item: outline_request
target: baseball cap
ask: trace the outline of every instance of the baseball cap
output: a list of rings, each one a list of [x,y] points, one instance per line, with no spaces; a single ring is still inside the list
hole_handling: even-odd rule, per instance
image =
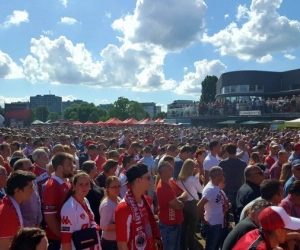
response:
[[[300,219],[294,217],[290,217],[282,207],[275,206],[271,206],[266,208],[259,214],[258,219],[260,223],[263,230],[269,231],[273,231],[279,229],[284,228],[292,230],[296,230],[300,229]]]
[[[137,163],[128,168],[128,170],[126,172],[127,182],[130,183],[137,179],[141,177],[145,174],[148,173],[148,168],[146,164],[142,163]]]
[[[300,161],[298,158],[296,161],[295,159],[292,163],[292,167],[295,167],[300,165]]]

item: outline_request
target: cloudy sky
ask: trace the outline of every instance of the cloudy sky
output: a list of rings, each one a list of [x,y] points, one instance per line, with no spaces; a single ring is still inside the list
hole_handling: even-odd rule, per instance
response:
[[[300,1],[276,0],[165,0],[111,0],[107,1],[91,0],[80,1],[76,0],[54,0],[50,1],[34,0],[11,1],[0,0],[0,103],[21,100],[29,100],[29,96],[49,93],[61,96],[66,100],[82,99],[96,104],[113,102],[120,96],[141,102],[154,102],[165,105],[179,99],[198,100],[201,92],[201,82],[207,74],[219,76],[224,72],[239,70],[260,70],[281,71],[299,68],[300,59]]]

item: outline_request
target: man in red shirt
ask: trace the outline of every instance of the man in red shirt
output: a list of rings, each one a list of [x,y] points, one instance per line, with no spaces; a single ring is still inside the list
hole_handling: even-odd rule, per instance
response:
[[[159,226],[162,237],[163,245],[165,249],[180,250],[181,227],[181,223],[183,222],[183,211],[182,211],[184,204],[188,197],[188,194],[182,189],[172,180],[170,180],[173,176],[173,168],[169,162],[163,161],[158,167],[158,173],[161,178],[157,186],[156,191],[158,203],[158,208]]]
[[[130,155],[134,157],[135,162],[138,162],[139,158],[138,154],[141,149],[142,149],[141,145],[137,142],[133,142],[125,153],[122,153],[119,157],[119,159],[118,164],[121,165],[124,157],[126,155]]]
[[[107,160],[106,156],[107,148],[104,143],[100,143],[97,147],[98,154],[95,160],[97,168],[98,174],[99,174],[103,171],[102,167],[103,165]]]
[[[47,153],[46,153],[44,149],[35,149],[32,154],[32,159],[33,159],[35,163],[33,165],[34,169],[34,173],[36,176],[37,177],[36,182],[38,187],[39,193],[40,194],[41,194],[42,186],[49,178],[49,176],[47,172],[47,168],[46,167],[49,162],[49,158]]]
[[[285,243],[287,234],[290,230],[295,230],[295,231],[300,229],[300,219],[293,217],[288,216],[288,215],[282,207],[275,206],[271,206],[266,208],[259,214],[258,219],[262,228],[253,230],[244,235],[236,244],[233,248],[233,250],[245,250],[249,249],[254,250],[264,250],[275,249],[280,244]],[[282,248],[277,248],[278,249]]]
[[[25,201],[29,200],[31,196],[34,191],[33,186],[33,181],[35,177],[33,173],[19,170],[20,171],[13,172],[9,177],[7,181],[7,193],[5,197],[4,197],[0,206],[0,250],[8,250],[12,238],[21,226],[23,228],[23,220],[20,209],[20,204]]]
[[[0,157],[2,157],[4,162],[3,165],[6,169],[9,175],[12,171],[11,166],[9,164],[9,158],[11,154],[10,144],[6,143],[4,143],[0,145]],[[1,161],[2,163],[2,158]]]
[[[265,165],[267,169],[265,169],[269,171],[273,164],[278,161],[277,154],[278,156],[279,149],[280,149],[278,144],[270,144],[270,154],[265,158],[265,162],[264,165]]]
[[[118,205],[115,212],[116,232],[116,239],[119,250],[138,249],[151,250],[156,249],[160,249],[161,241],[160,233],[153,212],[153,205],[151,199],[147,196],[143,194],[150,188],[151,180],[147,165],[140,163],[132,166],[126,171],[126,175],[130,188],[126,193],[123,200]]]
[[[60,211],[63,205],[71,186],[69,181],[67,178],[73,177],[73,155],[66,153],[57,153],[52,159],[52,164],[55,172],[47,182],[44,189],[43,194],[44,215],[45,221],[47,224],[46,231],[49,242],[48,250],[59,250],[61,245],[60,232]]]

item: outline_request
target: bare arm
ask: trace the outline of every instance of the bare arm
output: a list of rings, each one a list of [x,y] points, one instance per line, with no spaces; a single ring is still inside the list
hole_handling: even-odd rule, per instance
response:
[[[72,250],[72,246],[71,243],[64,243],[60,246],[62,246],[62,250]]]
[[[184,204],[182,201],[177,198],[174,199],[169,202],[169,206],[173,208],[174,209],[179,210],[183,208]]]
[[[1,239],[0,242],[0,249],[3,250],[8,250],[11,242],[12,238],[4,238],[6,239]]]
[[[180,201],[185,202],[188,198],[188,194],[185,190],[179,197],[177,197]]]
[[[60,222],[57,220],[56,215],[57,214],[45,214],[45,220],[50,229],[56,236],[60,237]]]
[[[205,198],[203,198],[198,202],[197,207],[199,216],[202,222],[204,222],[205,224],[209,223],[205,220],[204,215],[204,205],[209,201]]]
[[[117,242],[118,248],[118,250],[128,250],[127,243],[128,242]]]

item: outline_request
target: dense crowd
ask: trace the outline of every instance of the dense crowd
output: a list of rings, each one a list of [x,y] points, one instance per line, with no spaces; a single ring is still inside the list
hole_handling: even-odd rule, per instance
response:
[[[263,114],[279,113],[283,113],[300,112],[300,97],[295,95],[290,98],[286,97],[273,98],[249,97],[245,97],[240,99],[220,101],[210,102],[195,102],[191,104],[178,104],[170,106],[169,105],[168,118],[177,117],[202,116],[200,115],[239,115],[239,111],[259,111]]]
[[[44,250],[97,249],[109,250],[120,249],[158,249],[173,250],[200,249],[197,232],[199,228],[207,250],[270,249],[299,249],[300,231],[300,132],[295,129],[286,129],[281,132],[267,129],[229,128],[216,129],[201,127],[181,128],[158,125],[144,128],[126,128],[114,127],[106,128],[63,126],[24,128],[0,128],[0,249]]]

